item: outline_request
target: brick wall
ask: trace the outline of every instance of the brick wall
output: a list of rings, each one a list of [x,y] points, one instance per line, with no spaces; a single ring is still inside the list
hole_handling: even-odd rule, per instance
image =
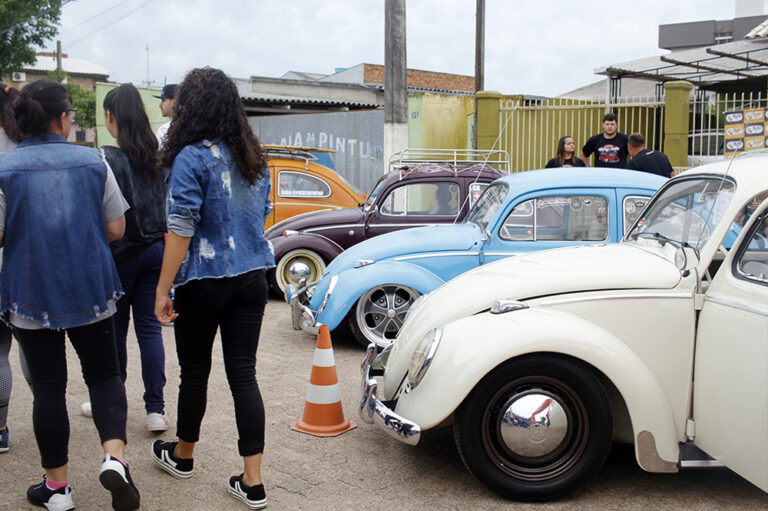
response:
[[[422,87],[436,89],[441,89],[474,92],[474,77],[468,76],[409,69],[407,71],[407,85],[415,87]],[[381,65],[364,64],[364,82],[367,84],[385,84],[385,67]]]

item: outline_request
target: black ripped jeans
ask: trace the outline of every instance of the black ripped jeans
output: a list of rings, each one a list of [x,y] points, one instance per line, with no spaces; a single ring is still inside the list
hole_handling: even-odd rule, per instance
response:
[[[212,348],[216,332],[220,328],[225,371],[233,398],[238,435],[238,447],[241,457],[263,453],[265,422],[264,408],[255,373],[256,353],[268,289],[264,270],[256,270],[234,277],[193,280],[175,289],[174,309],[179,314],[174,323],[177,354],[181,370],[177,416],[177,437],[191,443],[199,441],[200,427],[206,409],[208,380],[212,361]]]

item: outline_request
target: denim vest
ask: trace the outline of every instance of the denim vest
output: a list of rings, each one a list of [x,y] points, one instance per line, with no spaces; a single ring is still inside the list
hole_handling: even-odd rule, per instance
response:
[[[0,312],[11,311],[21,317],[30,319],[48,328],[59,329],[88,324],[109,310],[109,302],[118,299],[123,293],[107,240],[102,204],[108,170],[98,150],[69,144],[62,136],[50,134],[44,137],[33,136],[21,143],[17,149],[0,155],[0,186],[6,199],[6,218],[2,270],[0,274]]]
[[[233,277],[257,269],[275,267],[274,257],[264,236],[264,221],[270,210],[270,183],[268,169],[264,169],[263,177],[252,185],[243,177],[226,143],[204,141],[187,146],[175,157],[168,179],[169,189],[167,208],[169,229],[180,235],[192,238],[186,255],[177,274],[174,287],[195,279]]]

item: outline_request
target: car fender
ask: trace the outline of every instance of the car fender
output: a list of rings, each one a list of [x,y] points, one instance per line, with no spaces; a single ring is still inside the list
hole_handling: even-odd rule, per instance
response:
[[[676,472],[680,440],[669,404],[656,377],[644,362],[621,340],[593,323],[574,315],[536,307],[499,314],[487,312],[457,320],[445,325],[435,356],[421,382],[408,392],[400,393],[395,411],[425,429],[433,427],[448,419],[481,379],[504,361],[527,354],[547,352],[565,355],[585,362],[603,373],[616,387],[626,403],[632,425],[637,459],[641,467],[650,472]],[[385,375],[397,378],[403,375]]]
[[[338,280],[324,308],[317,317],[317,323],[327,324],[330,330],[334,330],[346,316],[361,296],[373,287],[384,284],[395,284],[409,287],[423,294],[431,291],[444,283],[438,276],[422,267],[407,262],[390,260],[377,262],[357,268],[353,268],[338,274]]]
[[[273,246],[275,260],[276,262],[287,253],[296,249],[306,249],[311,250],[321,255],[326,262],[331,261],[343,251],[343,248],[329,238],[318,234],[306,233],[298,233],[274,238],[270,240]]]

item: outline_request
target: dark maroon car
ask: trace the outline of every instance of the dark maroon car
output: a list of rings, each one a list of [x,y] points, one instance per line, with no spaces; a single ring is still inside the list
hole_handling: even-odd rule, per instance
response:
[[[298,276],[311,283],[319,279],[326,265],[345,249],[369,238],[401,229],[461,221],[489,183],[506,173],[485,163],[454,161],[444,161],[403,165],[381,177],[361,207],[310,212],[290,218],[276,224],[267,231],[266,236],[273,246],[277,266],[270,276],[273,289],[282,296],[287,284],[294,283]]]

